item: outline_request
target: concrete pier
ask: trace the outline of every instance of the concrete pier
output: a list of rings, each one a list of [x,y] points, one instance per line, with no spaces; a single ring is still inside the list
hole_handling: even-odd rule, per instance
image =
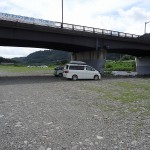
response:
[[[103,74],[104,72],[104,68],[106,57],[106,50],[94,50],[92,51],[88,51],[78,52],[74,52],[72,53],[72,57],[71,59],[75,61],[77,60],[79,61],[83,61],[87,63],[87,64],[91,66],[97,70],[101,73]]]
[[[150,75],[150,57],[136,57],[136,70],[138,75]]]

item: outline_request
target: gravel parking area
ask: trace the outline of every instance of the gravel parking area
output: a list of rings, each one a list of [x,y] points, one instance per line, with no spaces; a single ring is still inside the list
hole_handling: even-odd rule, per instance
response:
[[[150,148],[150,78],[104,78],[98,81],[88,80],[83,80],[73,81],[47,75],[35,76],[20,76],[0,77],[0,150],[149,150]]]

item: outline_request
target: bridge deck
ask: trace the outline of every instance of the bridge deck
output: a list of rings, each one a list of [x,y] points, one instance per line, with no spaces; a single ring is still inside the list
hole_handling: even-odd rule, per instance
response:
[[[150,57],[150,36],[149,34],[141,35],[143,36],[133,34],[115,31],[109,30],[90,27],[71,24],[58,22],[55,22],[55,25],[48,26],[44,26],[35,24],[30,24],[5,20],[0,20],[0,45],[3,46],[8,46],[31,47],[44,48],[61,50],[68,51],[72,51],[70,52],[77,51],[81,51],[85,50],[86,51],[95,49],[100,48],[104,49],[105,48],[110,52],[115,52],[129,54],[137,56],[143,55],[147,56],[148,54]]]

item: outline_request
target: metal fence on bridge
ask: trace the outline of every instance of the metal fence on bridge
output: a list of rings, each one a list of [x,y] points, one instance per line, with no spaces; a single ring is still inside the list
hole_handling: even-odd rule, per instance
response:
[[[61,22],[55,22],[55,26],[52,27],[54,27],[66,29],[70,30],[81,31],[86,32],[95,33],[103,35],[107,35],[120,37],[133,38],[137,38],[141,36],[139,35],[133,34],[121,32],[110,30],[103,29],[90,27],[78,25],[71,24],[65,23],[62,24]]]
[[[121,32],[109,30],[97,28],[90,27],[78,25],[71,24],[59,22],[51,21],[42,19],[38,19],[36,18],[23,16],[11,14],[4,13],[0,13],[0,20],[4,20],[9,21],[23,23],[27,24],[31,24],[35,25],[51,27],[58,28],[66,29],[70,30],[86,32],[97,34],[112,36],[117,37],[122,37],[135,39],[136,38],[141,37],[141,36],[133,34]]]

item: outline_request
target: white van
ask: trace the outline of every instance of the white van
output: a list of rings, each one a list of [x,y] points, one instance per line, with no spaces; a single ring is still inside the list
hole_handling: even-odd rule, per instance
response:
[[[64,67],[63,77],[74,80],[81,79],[92,79],[97,80],[101,79],[101,74],[96,70],[90,66],[87,65],[83,62],[77,62],[77,64],[74,60],[74,62],[72,62],[68,64]]]

